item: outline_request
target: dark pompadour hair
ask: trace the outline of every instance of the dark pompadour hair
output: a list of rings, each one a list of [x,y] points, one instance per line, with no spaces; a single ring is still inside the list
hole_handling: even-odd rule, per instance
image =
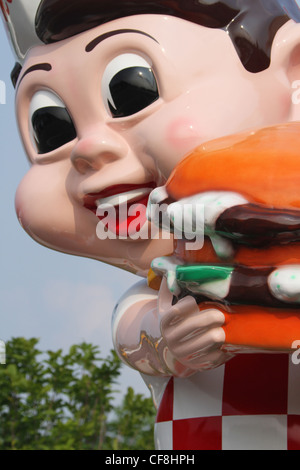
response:
[[[228,33],[233,43],[239,57],[246,70],[253,73],[261,72],[269,67],[272,44],[277,32],[283,24],[289,20],[288,16],[276,0],[223,0],[219,1],[211,0],[64,0],[41,0],[36,17],[35,25],[37,35],[42,42],[46,44],[54,43],[68,38],[97,26],[119,18],[142,14],[158,14],[175,16],[209,28],[222,29]]]
[[[277,0],[224,0],[220,1],[208,0],[69,0],[65,1],[59,0],[42,0],[36,16],[36,31],[39,38],[46,44],[56,42],[70,37],[76,34],[118,18],[140,14],[159,14],[179,17],[206,27],[223,29],[227,31],[246,70],[255,73],[266,69],[270,64],[270,53],[275,35],[278,30],[289,18],[282,9]]]

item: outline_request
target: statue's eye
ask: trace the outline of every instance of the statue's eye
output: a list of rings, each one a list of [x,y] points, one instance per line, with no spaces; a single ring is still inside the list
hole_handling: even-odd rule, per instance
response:
[[[36,93],[33,97],[30,107],[30,128],[33,140],[35,143],[39,154],[45,154],[57,149],[60,147],[76,138],[77,134],[71,118],[63,102],[52,92],[44,90]]]
[[[157,82],[150,64],[145,59],[138,55],[129,53],[120,55],[111,61],[106,68],[102,80],[102,95],[104,102],[112,117],[117,118],[130,116],[144,109],[156,101],[159,97]]]

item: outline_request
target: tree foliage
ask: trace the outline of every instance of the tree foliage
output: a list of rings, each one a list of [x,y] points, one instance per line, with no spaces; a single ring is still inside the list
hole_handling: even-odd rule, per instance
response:
[[[114,404],[117,388],[117,381],[120,374],[121,364],[113,350],[108,357],[102,359],[98,348],[90,344],[84,343],[72,346],[67,354],[61,350],[43,352],[38,349],[38,340],[34,338],[28,340],[23,338],[14,338],[6,344],[6,365],[0,365],[0,450],[132,450],[153,449],[153,428],[155,412],[151,399],[136,393],[129,387],[119,407]]]

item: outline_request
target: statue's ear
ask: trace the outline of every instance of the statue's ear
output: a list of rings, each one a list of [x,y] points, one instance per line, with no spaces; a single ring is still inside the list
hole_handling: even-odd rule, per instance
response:
[[[289,120],[300,120],[300,23],[296,23],[292,20],[283,26],[278,32],[273,42],[271,57],[271,67],[277,71],[279,79],[284,80],[290,91],[291,119]]]

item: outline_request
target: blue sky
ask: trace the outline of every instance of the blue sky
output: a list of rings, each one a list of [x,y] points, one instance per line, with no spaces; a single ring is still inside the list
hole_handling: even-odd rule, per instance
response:
[[[85,341],[100,346],[103,357],[107,355],[112,347],[110,323],[112,309],[122,293],[138,280],[135,276],[104,264],[91,260],[66,255],[52,251],[37,244],[23,231],[17,220],[14,208],[14,199],[16,188],[29,167],[19,136],[14,115],[14,91],[10,81],[10,72],[14,65],[14,59],[4,29],[0,23],[0,42],[1,46],[0,79],[6,85],[6,104],[0,104],[1,171],[0,198],[1,223],[0,246],[1,273],[0,296],[0,339],[5,341],[18,336],[29,338],[35,337],[40,339],[40,349],[45,350],[56,350],[60,348],[67,350],[70,345]],[[133,386],[137,392],[148,394],[147,389],[138,373],[125,366],[121,378],[121,386],[123,390],[129,385]],[[0,86],[0,103],[2,103],[1,92]]]

